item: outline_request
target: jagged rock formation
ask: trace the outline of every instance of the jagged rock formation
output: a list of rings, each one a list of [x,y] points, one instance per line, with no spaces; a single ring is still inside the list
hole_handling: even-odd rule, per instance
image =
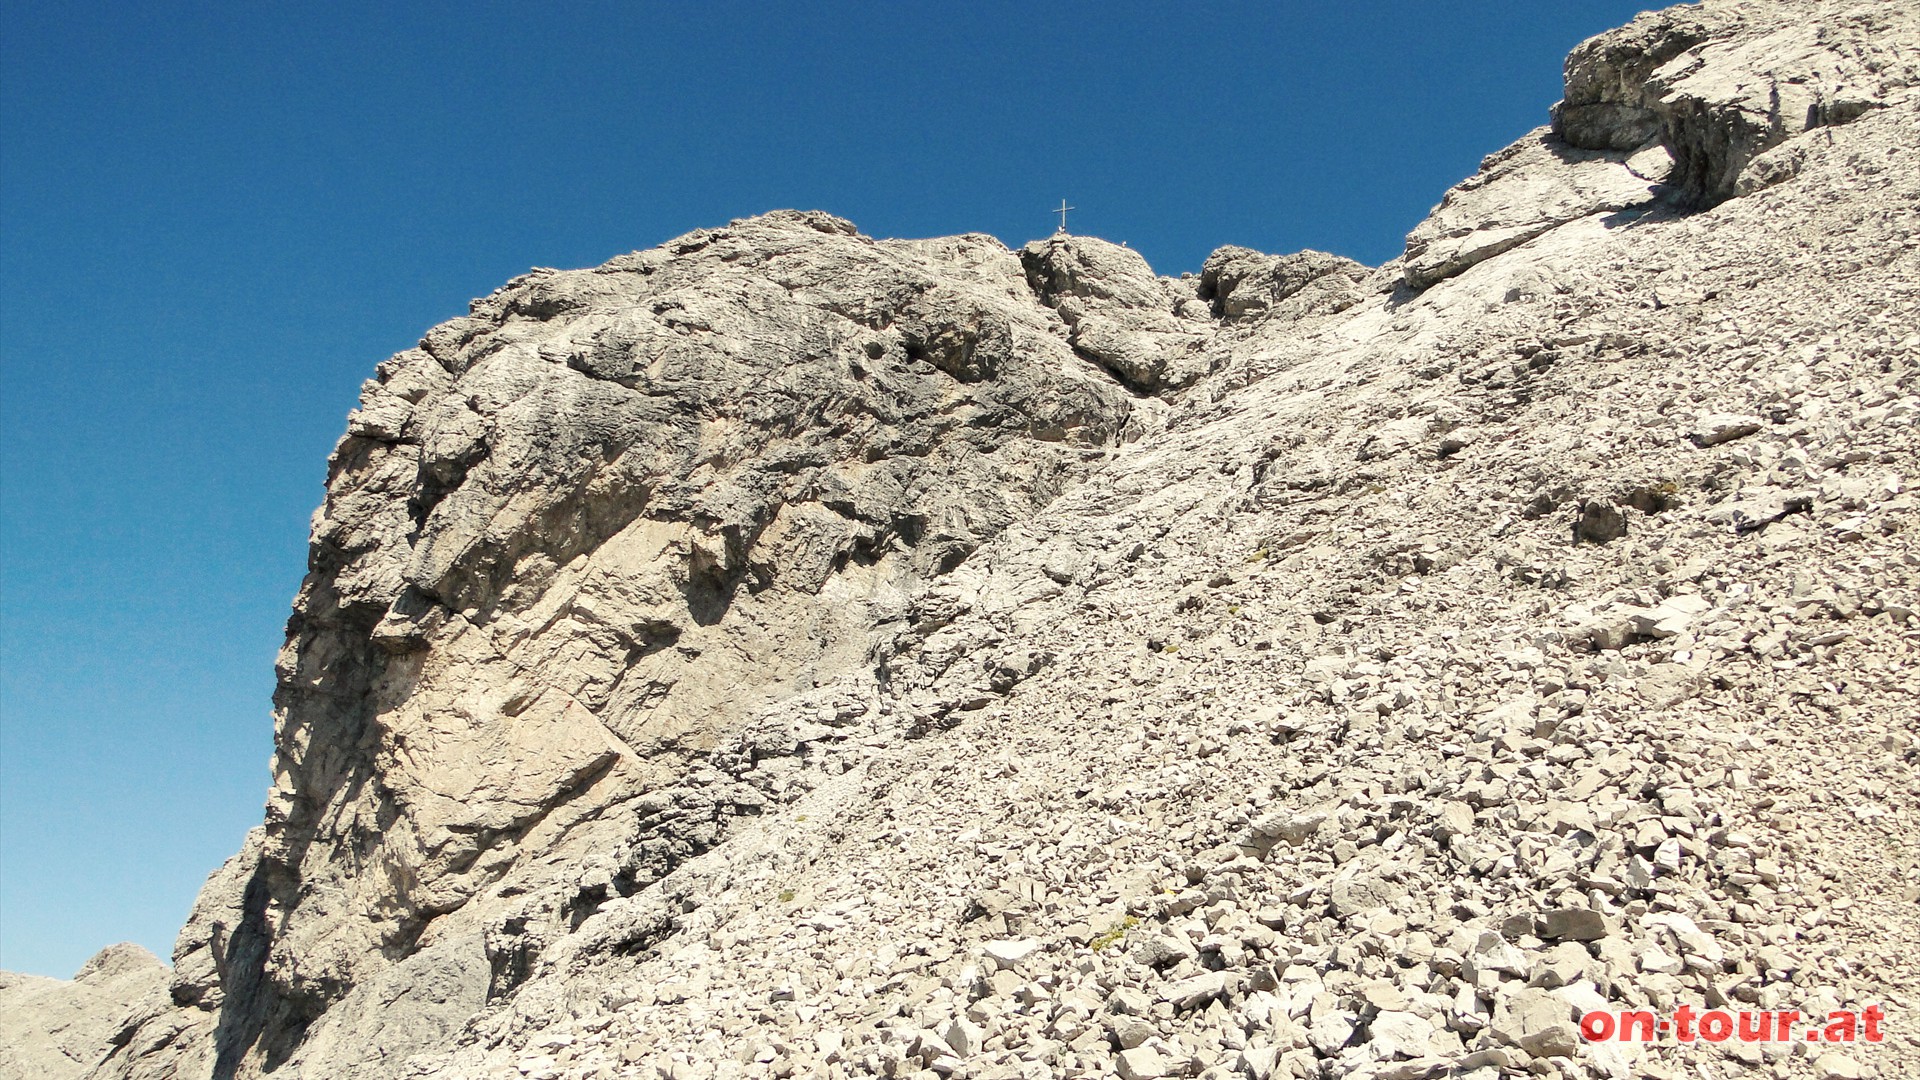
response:
[[[1920,1069],[1913,1040],[1811,1053],[1750,1044],[1582,1045],[1570,1021],[1583,1008],[1906,1006],[1914,968],[1916,554],[1909,482],[1920,462],[1920,13],[1890,3],[1725,3],[1653,13],[1575,50],[1555,122],[1492,157],[1409,235],[1406,257],[1376,271],[1326,254],[1218,251],[1195,278],[1161,279],[1126,248],[1063,235],[1012,252],[987,237],[875,242],[826,214],[768,214],[577,272],[535,271],[381,366],[336,453],[280,675],[275,783],[266,824],[209,884],[177,948],[170,998],[138,1004],[98,1052],[97,1077],[1096,1076],[1677,1075],[1704,1065],[1789,1076]]]
[[[1799,137],[1905,101],[1920,75],[1910,44],[1917,22],[1910,4],[1719,3],[1645,13],[1625,28],[1584,42],[1566,61],[1566,97],[1553,110],[1553,122],[1485,161],[1480,174],[1457,187],[1409,237],[1404,268],[1409,285],[1422,288],[1564,224],[1658,200],[1670,205],[1702,210],[1793,175],[1810,144]]]
[[[1786,176],[1779,158],[1750,173],[1759,155],[1812,129],[1842,124],[1904,100],[1917,75],[1910,43],[1917,15],[1908,4],[1722,4],[1644,14],[1623,30],[1586,42],[1570,56],[1566,68],[1566,97],[1554,112],[1554,133],[1572,147],[1626,153],[1658,142],[1674,160],[1673,193],[1685,206],[1708,207]]]
[[[109,1048],[124,1038],[128,1026],[166,1008],[165,993],[169,980],[166,966],[149,952],[129,943],[109,947],[91,958],[70,981],[0,972],[0,1076],[12,1080],[67,1080],[87,1075]]]
[[[1098,364],[1135,391],[1148,394],[1186,386],[1205,373],[1205,350],[1214,329],[1190,282],[1156,278],[1143,257],[1129,249],[1063,234],[1029,244],[1018,253],[1031,289],[1068,329],[1068,341],[1076,352]]]
[[[921,590],[1011,523],[1028,518],[1165,411],[1074,351],[1066,326],[1029,286],[1023,262],[989,237],[877,243],[827,214],[779,213],[688,236],[585,272],[538,271],[507,286],[380,367],[331,462],[328,500],[315,521],[312,563],[280,665],[277,781],[260,842],[220,875],[183,939],[175,995],[215,1023],[223,1070],[305,1069],[333,1077],[440,1043],[487,1002],[512,993],[543,952],[609,901],[638,891],[789,792],[792,780],[743,783],[710,760],[735,751],[746,769],[779,751],[731,749],[744,725],[772,705],[817,699],[822,744],[861,740],[915,712],[871,683],[876,645],[906,620]],[[1161,328],[1130,323],[1162,316],[1180,285],[1156,280],[1138,257],[1097,240],[1056,244],[1060,261],[1120,267],[1096,302],[1110,333],[1149,338]],[[979,671],[986,686],[1027,674]],[[867,676],[862,686],[836,688],[849,671]]]

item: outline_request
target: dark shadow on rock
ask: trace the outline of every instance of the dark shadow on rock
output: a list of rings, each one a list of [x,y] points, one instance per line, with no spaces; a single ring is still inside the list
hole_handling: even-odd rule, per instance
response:
[[[212,1080],[231,1080],[261,1035],[265,1024],[265,1001],[270,993],[265,975],[265,965],[270,946],[270,934],[265,917],[269,899],[266,868],[257,864],[245,890],[241,923],[228,940],[221,1001],[215,1031],[216,1060]]]

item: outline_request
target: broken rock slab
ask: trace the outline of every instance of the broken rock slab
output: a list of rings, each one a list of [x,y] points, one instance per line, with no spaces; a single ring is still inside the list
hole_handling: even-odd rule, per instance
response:
[[[1557,993],[1539,988],[1528,987],[1515,990],[1501,997],[1488,1030],[1498,1039],[1540,1057],[1572,1057],[1580,1047],[1579,1033],[1574,1021],[1570,1004]]]
[[[1455,186],[1406,239],[1403,274],[1407,286],[1422,290],[1575,220],[1650,203],[1658,193],[1657,186],[1628,167],[1628,151],[1588,150],[1571,145],[1543,127],[1483,161],[1479,173]]]

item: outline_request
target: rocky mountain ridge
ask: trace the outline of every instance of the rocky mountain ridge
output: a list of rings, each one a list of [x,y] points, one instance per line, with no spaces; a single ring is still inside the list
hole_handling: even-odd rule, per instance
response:
[[[380,366],[334,455],[276,693],[276,780],[265,824],[205,889],[171,970],[127,962],[117,1015],[69,1024],[56,986],[32,985],[69,1065],[45,1066],[46,1030],[9,1033],[5,1066],[20,1075],[401,1077],[778,1076],[1678,1076],[1699,1068],[1832,1076],[1920,1067],[1910,1025],[1883,1046],[1581,1044],[1570,1022],[1586,1007],[1906,1005],[1914,970],[1914,496],[1920,309],[1920,14],[1876,3],[1710,3],[1647,15],[1574,51],[1553,123],[1486,159],[1378,270],[1325,255],[1219,250],[1195,278],[1160,279],[1129,249],[1063,234],[1011,252],[987,236],[876,242],[829,214],[781,212],[699,232],[586,271],[534,271]]]

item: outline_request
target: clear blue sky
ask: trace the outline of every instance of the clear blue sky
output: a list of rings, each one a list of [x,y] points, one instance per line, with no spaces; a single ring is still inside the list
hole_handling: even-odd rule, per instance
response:
[[[1214,246],[1328,250],[1379,263],[1449,185],[1547,115],[1567,49],[1639,11],[1636,2],[1059,3],[332,4],[6,3],[0,46],[0,898],[0,967],[66,976],[102,945],[130,938],[165,956],[201,882],[259,818],[269,774],[271,665],[304,564],[305,529],[345,414],[376,363],[528,266],[587,266],[699,227],[779,207],[825,208],[882,237],[988,231],[1013,246],[1049,232],[1061,197],[1077,205],[1073,230],[1132,243],[1164,274],[1196,269]]]

